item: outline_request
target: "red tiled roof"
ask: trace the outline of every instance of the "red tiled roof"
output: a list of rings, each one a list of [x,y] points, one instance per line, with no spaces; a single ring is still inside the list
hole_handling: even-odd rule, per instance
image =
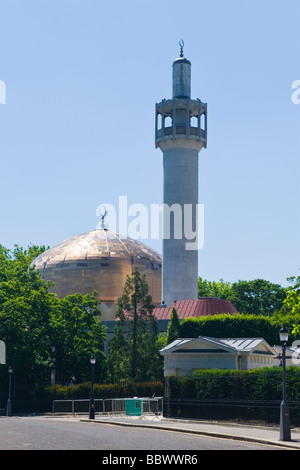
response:
[[[172,312],[172,308],[175,307],[178,314],[179,319],[182,319],[190,317],[195,317],[215,315],[224,313],[227,314],[237,314],[238,312],[230,301],[222,299],[214,298],[201,298],[196,300],[180,300],[176,302],[170,307],[156,307],[153,312],[154,316],[159,320],[169,320]]]

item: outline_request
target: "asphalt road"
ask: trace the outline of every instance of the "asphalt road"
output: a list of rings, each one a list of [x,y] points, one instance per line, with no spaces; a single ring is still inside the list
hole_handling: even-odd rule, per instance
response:
[[[185,463],[195,464],[199,455],[191,451],[212,450],[280,450],[275,446],[271,446],[227,439],[223,439],[156,429],[151,429],[131,427],[122,427],[111,424],[104,424],[89,422],[81,422],[77,419],[69,418],[35,417],[2,417],[0,421],[0,450],[101,450],[100,460],[108,457],[113,458],[118,456],[118,451],[124,451],[122,455],[126,455],[126,451],[130,451],[129,455],[133,456],[135,451],[168,451],[169,456],[179,451],[187,451],[186,456],[196,455],[195,459]],[[144,463],[154,464],[151,459],[145,463],[143,454],[139,454]],[[138,460],[131,466],[129,461],[124,463],[132,467],[137,466]],[[103,463],[117,463],[108,461]]]

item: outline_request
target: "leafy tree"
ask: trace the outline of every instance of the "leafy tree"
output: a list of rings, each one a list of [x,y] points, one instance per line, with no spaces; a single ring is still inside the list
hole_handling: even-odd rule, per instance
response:
[[[94,295],[80,296],[79,294],[62,299],[48,292],[51,282],[46,282],[41,278],[40,273],[31,266],[33,259],[46,248],[44,247],[30,246],[27,250],[15,245],[14,250],[9,250],[0,245],[0,339],[6,343],[7,363],[14,367],[14,377],[19,388],[28,389],[49,381],[51,369],[55,366],[56,370],[60,371],[60,375],[68,380],[72,377],[78,380],[86,379],[89,374],[89,358],[92,353],[97,356],[96,366],[98,370],[99,377],[103,378],[105,371],[103,352],[104,331],[99,318],[100,312],[98,308],[99,303]],[[0,373],[3,377],[8,376],[5,368],[1,366]]]
[[[231,301],[239,313],[247,314],[266,315],[272,315],[276,312],[280,311],[283,305],[284,300],[286,296],[286,289],[281,286],[262,279],[258,279],[247,281],[240,280],[231,284],[220,279],[218,282],[204,280],[199,277],[198,284],[198,297],[214,297],[224,299]]]
[[[217,282],[213,281],[209,281],[199,277],[198,280],[198,298],[205,297],[214,297],[222,299],[229,299],[231,292],[231,284],[221,279]]]
[[[162,355],[160,354],[160,350],[167,346],[167,332],[166,332],[159,334],[159,335],[156,341],[155,366],[156,365],[155,369],[156,371],[156,380],[163,380],[164,374],[164,359]]]
[[[287,291],[287,296],[285,300],[284,301],[285,306],[288,310],[291,313],[295,315],[300,313],[300,276],[296,277],[291,277],[287,279],[293,284],[289,287]]]
[[[52,310],[50,318],[51,343],[53,350],[53,356],[56,369],[60,372],[65,379],[69,381],[79,382],[90,380],[89,360],[91,355],[96,356],[95,373],[95,379],[99,381],[104,381],[106,377],[106,362],[104,357],[103,346],[106,337],[105,330],[99,318],[100,313],[99,308],[100,303],[96,296],[96,293],[83,295],[79,294],[69,295],[62,299],[58,299],[56,307]]]
[[[299,338],[300,334],[300,276],[294,276],[287,279],[292,284],[287,290],[287,294],[282,311],[286,316],[290,314],[295,319],[295,323],[292,332],[294,336]]]
[[[267,315],[272,315],[281,309],[286,295],[286,289],[277,284],[272,283],[266,280],[260,279],[256,279],[251,281],[239,281],[232,284],[230,298],[233,304],[240,313],[248,314]]]
[[[45,352],[49,349],[49,336],[47,331],[51,298],[47,291],[49,284],[42,280],[39,273],[30,267],[30,263],[35,256],[43,251],[44,247],[31,246],[26,251],[17,245],[12,251],[0,246],[0,338],[6,343],[7,362],[14,367],[14,376],[24,387],[45,379],[45,372],[44,367],[48,359]]]
[[[157,321],[153,314],[153,308],[152,299],[148,292],[148,286],[145,275],[141,275],[137,267],[135,268],[130,276],[127,276],[122,296],[118,300],[118,307],[117,316],[119,320],[120,326],[117,326],[117,339],[111,340],[110,345],[109,364],[110,376],[114,375],[119,363],[121,366],[120,377],[127,373],[127,379],[131,379],[136,381],[147,380],[151,380],[156,377],[157,357],[156,341],[158,336],[158,332]],[[120,344],[120,338],[122,338],[123,345]],[[117,354],[116,350],[117,346],[119,350]],[[122,327],[122,336],[120,330]]]

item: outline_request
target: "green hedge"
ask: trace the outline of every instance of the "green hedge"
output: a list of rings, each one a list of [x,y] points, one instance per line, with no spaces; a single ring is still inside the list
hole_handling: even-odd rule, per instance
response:
[[[182,321],[180,325],[180,336],[183,338],[193,338],[199,336],[207,336],[220,338],[224,338],[228,337],[232,338],[255,337],[262,337],[272,346],[279,343],[279,336],[278,332],[283,323],[291,332],[294,325],[300,322],[299,316],[277,316],[269,317],[254,315],[247,315],[239,314],[235,315],[225,314],[208,316],[197,318],[189,318]],[[291,342],[296,339],[290,333],[290,338]]]
[[[163,396],[163,383],[159,381],[155,382],[151,382],[141,383],[129,382],[118,384],[94,384],[94,394],[95,398],[107,399],[110,398],[129,398],[135,396],[144,397],[148,397],[153,395],[158,396]],[[89,398],[91,393],[91,383],[88,382],[80,384],[67,386],[58,385],[54,385],[46,388],[44,391],[45,398],[56,399],[80,399]]]
[[[191,376],[181,378],[173,376],[169,378],[168,391],[169,389],[169,398],[174,399],[180,398],[195,399],[223,399],[246,400],[282,400],[282,369],[279,367],[272,367],[246,371],[230,370],[200,370],[196,372]],[[296,401],[300,400],[300,369],[294,365],[287,367],[287,399]]]

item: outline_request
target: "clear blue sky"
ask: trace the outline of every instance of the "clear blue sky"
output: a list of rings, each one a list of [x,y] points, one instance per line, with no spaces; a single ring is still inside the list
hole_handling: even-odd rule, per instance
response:
[[[6,104],[0,104],[0,146],[1,166],[0,243],[10,249],[14,245],[44,244],[52,246],[67,238],[96,228],[99,219],[96,215],[97,206],[107,201],[117,206],[119,195],[126,195],[129,204],[140,203],[148,206],[162,201],[162,152],[154,147],[154,115],[155,103],[172,96],[171,81],[172,62],[179,54],[178,40],[184,38],[184,54],[192,62],[192,96],[208,103],[208,148],[200,153],[200,185],[199,202],[205,206],[205,243],[199,254],[199,275],[210,280],[223,279],[230,282],[262,278],[284,285],[288,276],[299,274],[300,202],[300,106],[292,103],[292,82],[300,79],[300,0],[254,0],[185,0],[24,0],[0,0],[0,79],[6,83]],[[148,239],[146,243],[161,253],[161,241]]]

